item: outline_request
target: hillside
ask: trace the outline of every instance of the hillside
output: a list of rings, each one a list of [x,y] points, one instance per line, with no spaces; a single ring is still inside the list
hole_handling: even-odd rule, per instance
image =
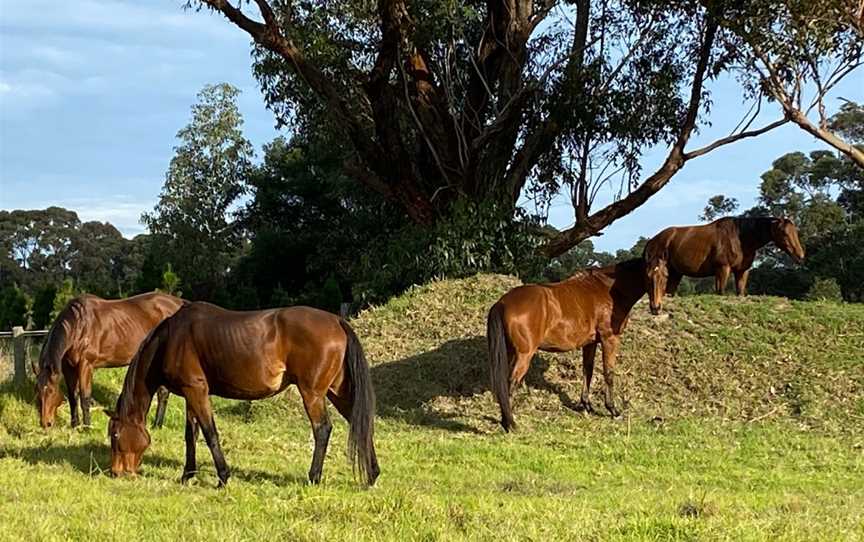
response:
[[[765,540],[864,539],[864,487],[864,306],[793,302],[781,298],[708,296],[668,299],[667,316],[651,317],[644,301],[635,308],[620,354],[618,389],[625,406],[621,419],[577,413],[567,407],[577,400],[582,379],[579,353],[538,356],[515,403],[520,432],[504,436],[497,423],[498,410],[488,390],[484,331],[486,310],[503,292],[519,283],[512,277],[481,275],[461,280],[437,281],[411,290],[384,305],[364,311],[352,321],[370,360],[378,397],[377,445],[383,472],[374,490],[360,490],[344,457],[346,426],[331,407],[335,428],[320,488],[304,484],[311,453],[310,430],[295,390],[259,403],[214,400],[223,448],[234,475],[226,491],[216,491],[212,460],[202,440],[198,447],[200,475],[188,488],[178,483],[183,457],[183,400],[172,396],[164,429],[152,432],[153,446],[144,456],[143,475],[136,480],[113,480],[104,475],[109,462],[104,416],[95,413],[93,430],[70,430],[67,405],[61,407],[58,427],[48,433],[39,430],[30,388],[0,387],[0,538],[25,539],[107,538],[143,539],[280,537],[301,540],[345,539],[620,540]],[[98,371],[94,395],[100,405],[114,405],[124,370]],[[594,394],[602,393],[602,374],[595,374]]]
[[[629,415],[646,419],[708,416],[741,421],[785,416],[823,429],[842,430],[849,427],[850,416],[864,416],[864,305],[802,302],[770,297],[699,296],[667,299],[664,316],[650,316],[646,297],[634,307],[619,357],[617,388]],[[499,430],[483,416],[498,417],[489,389],[485,340],[486,312],[501,294],[520,283],[507,276],[480,275],[466,279],[436,282],[413,289],[383,306],[364,311],[354,322],[374,365],[382,414],[414,416],[431,423],[464,424],[479,432]],[[550,420],[550,416],[569,415],[567,406],[578,400],[582,383],[581,352],[538,355],[526,379],[530,389],[518,396],[517,416]],[[595,404],[602,405],[602,376],[599,351],[592,390]]]

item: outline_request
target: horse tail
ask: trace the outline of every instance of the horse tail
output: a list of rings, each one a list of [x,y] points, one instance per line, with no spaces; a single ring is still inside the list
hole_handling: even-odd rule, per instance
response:
[[[501,424],[504,430],[508,432],[515,428],[515,424],[511,409],[509,389],[510,369],[510,363],[503,317],[503,307],[496,303],[489,312],[487,319],[487,337],[490,360],[490,375],[492,391],[500,407],[502,417]]]
[[[79,298],[73,298],[60,312],[51,327],[47,337],[40,352],[39,371],[47,371],[58,375],[61,371],[62,360],[71,347],[73,343],[81,333],[81,328],[84,324],[87,311],[84,302]]]
[[[361,344],[350,325],[344,320],[340,319],[340,324],[347,337],[347,342],[344,361],[352,391],[352,402],[348,443],[348,455],[355,467],[359,469],[366,482],[370,486],[374,484],[380,472],[374,447],[373,439],[375,407],[375,396],[368,364]]]

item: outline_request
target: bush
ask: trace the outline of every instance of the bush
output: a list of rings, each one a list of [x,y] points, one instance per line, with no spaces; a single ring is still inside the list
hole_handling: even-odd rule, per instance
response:
[[[380,302],[414,284],[421,284],[433,278],[461,278],[480,272],[491,272],[515,275],[527,281],[542,279],[543,270],[547,262],[538,254],[537,249],[543,239],[541,229],[536,221],[523,213],[517,220],[511,220],[511,212],[487,203],[477,204],[461,200],[454,205],[449,217],[441,220],[431,230],[412,225],[407,226],[396,232],[387,234],[363,255],[360,266],[355,273],[353,288],[354,299],[363,303]]]
[[[3,289],[0,293],[0,330],[9,330],[15,326],[26,326],[28,319],[28,299],[21,289],[16,286],[10,286]]]
[[[812,285],[805,296],[806,299],[812,301],[828,301],[843,302],[841,288],[837,281],[833,278],[817,278]]]
[[[82,292],[76,290],[73,280],[70,278],[66,278],[63,282],[59,290],[57,291],[53,301],[53,309],[50,314],[50,320],[49,324],[55,320],[61,311],[65,308],[68,303]]]
[[[339,314],[341,304],[343,300],[340,288],[336,276],[330,275],[326,280],[317,295],[313,305],[320,309],[328,311],[335,314]]]
[[[48,285],[38,290],[35,296],[32,308],[32,318],[34,329],[45,329],[49,327],[52,321],[51,316],[54,306],[54,300],[57,294],[57,288],[53,285]]]

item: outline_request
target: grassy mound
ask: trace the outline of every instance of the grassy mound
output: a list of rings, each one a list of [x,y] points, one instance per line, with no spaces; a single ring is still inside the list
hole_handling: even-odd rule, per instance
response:
[[[498,410],[490,394],[484,333],[486,312],[502,293],[519,283],[513,277],[481,275],[461,280],[437,281],[414,289],[351,320],[370,360],[378,398],[376,440],[383,471],[375,490],[361,491],[344,457],[346,425],[330,408],[335,427],[320,488],[304,484],[312,450],[309,426],[296,391],[254,403],[213,399],[222,443],[233,477],[226,491],[216,491],[213,464],[202,438],[198,446],[200,475],[189,487],[178,484],[183,458],[184,401],[172,397],[164,429],[153,433],[153,445],[144,458],[143,476],[134,480],[113,480],[104,475],[109,459],[104,417],[95,412],[93,430],[70,430],[67,405],[60,408],[59,427],[44,433],[38,427],[30,386],[16,390],[7,382],[0,389],[0,538],[25,539],[109,538],[140,539],[250,538],[408,540],[698,540],[824,540],[864,538],[864,429],[864,306],[792,302],[780,298],[707,296],[668,299],[666,317],[651,317],[644,302],[636,305],[619,356],[617,388],[625,416],[615,420],[571,411],[581,388],[581,354],[537,355],[515,405],[520,432],[505,436],[498,425]],[[98,404],[113,407],[125,370],[97,371],[94,395]],[[601,394],[603,385],[598,354],[594,393]]]
[[[833,431],[848,430],[855,416],[864,416],[864,306],[790,301],[784,298],[702,296],[667,299],[665,316],[650,316],[645,298],[634,307],[618,359],[616,393],[630,415],[648,420],[701,416],[743,421],[785,417],[810,426]],[[469,427],[478,431],[497,431],[492,419],[498,416],[488,385],[485,320],[489,306],[519,281],[507,276],[480,275],[466,279],[435,282],[412,290],[385,305],[364,312],[354,322],[372,361],[382,414],[447,426]],[[528,421],[541,420],[545,423],[568,413],[578,400],[582,383],[581,352],[537,355],[526,378],[528,386],[517,398],[517,416]],[[602,405],[603,382],[599,350],[592,389],[596,405]]]

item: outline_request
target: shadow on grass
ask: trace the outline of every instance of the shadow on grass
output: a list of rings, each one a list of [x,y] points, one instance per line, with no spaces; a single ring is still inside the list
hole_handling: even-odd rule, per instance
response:
[[[0,448],[0,458],[10,458],[22,460],[33,465],[55,465],[68,466],[79,472],[90,476],[102,474],[109,475],[110,461],[110,448],[106,445],[81,444],[75,445],[59,445],[52,443],[45,446],[37,446],[13,449]],[[307,483],[307,478],[301,473],[293,473],[289,474],[268,472],[231,466],[231,478],[251,483],[267,481],[280,486]],[[157,454],[145,454],[141,467],[144,474],[155,469],[176,469],[176,477],[171,477],[179,482],[183,464],[180,460]],[[211,463],[199,455],[199,467],[209,470],[214,470]]]
[[[442,397],[455,399],[471,397],[489,390],[488,355],[485,336],[477,336],[469,338],[451,340],[433,350],[390,363],[375,366],[371,368],[377,396],[379,416],[399,419],[411,424],[437,427],[445,430],[467,432],[480,432],[476,429],[457,420],[455,415],[441,413],[425,406],[428,402]],[[578,397],[572,398],[564,386],[548,377],[552,361],[546,355],[535,355],[525,379],[525,385],[557,396],[566,408],[579,412],[583,410]],[[582,378],[580,355],[578,365],[568,369],[575,383],[581,386]],[[520,394],[529,393],[523,388],[516,393],[517,409]],[[602,380],[593,384],[602,386]]]
[[[442,397],[459,398],[470,397],[488,389],[488,371],[486,359],[485,337],[476,336],[470,338],[451,340],[436,349],[389,363],[373,366],[371,370],[377,397],[377,411],[379,416],[398,419],[414,425],[431,426],[452,431],[479,432],[475,429],[455,419],[455,415],[447,415],[424,407],[427,402]]]

